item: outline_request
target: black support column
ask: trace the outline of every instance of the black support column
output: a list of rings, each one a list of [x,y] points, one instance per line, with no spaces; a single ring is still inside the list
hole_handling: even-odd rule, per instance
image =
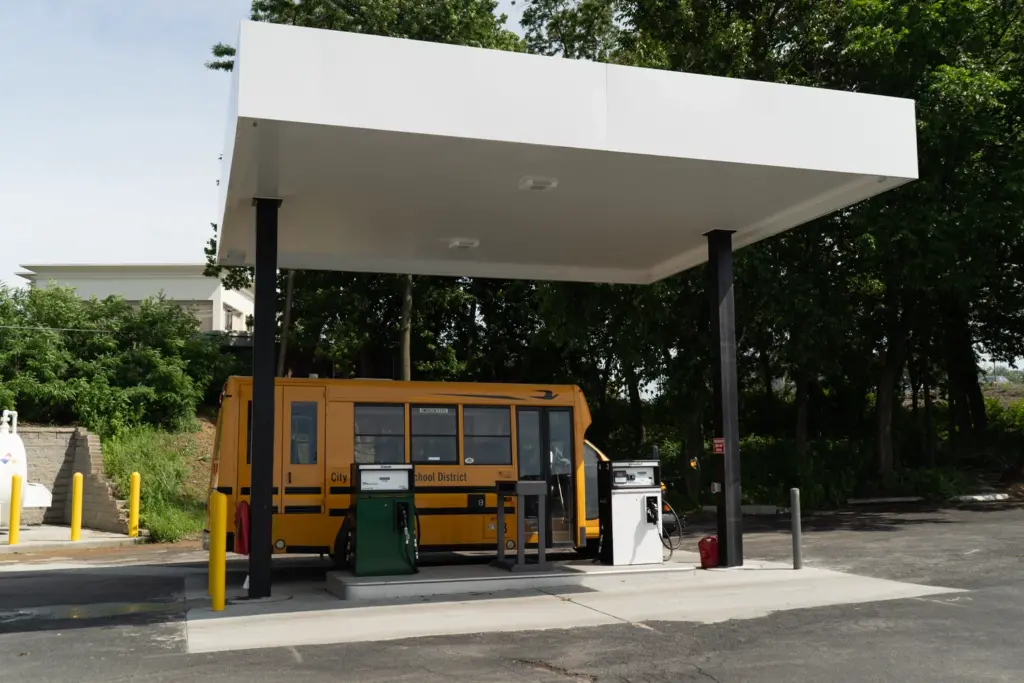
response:
[[[253,403],[251,433],[252,444],[251,457],[250,553],[249,560],[249,599],[263,598],[271,596],[272,523],[273,519],[272,496],[274,465],[275,405],[275,357],[277,278],[278,212],[281,200],[272,198],[256,198],[255,269],[253,353]]]
[[[735,311],[733,285],[732,235],[730,231],[716,230],[706,234],[709,253],[709,289],[712,334],[717,342],[712,344],[715,430],[715,443],[724,446],[724,453],[715,453],[713,457],[718,458],[718,480],[723,488],[718,495],[718,534],[719,566],[735,567],[743,565],[741,488],[739,446],[737,358],[735,336]]]

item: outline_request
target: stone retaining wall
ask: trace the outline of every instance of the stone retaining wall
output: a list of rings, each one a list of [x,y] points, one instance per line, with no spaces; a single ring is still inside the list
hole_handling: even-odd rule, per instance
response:
[[[82,472],[84,476],[82,524],[86,528],[118,533],[127,533],[127,515],[124,502],[117,499],[112,486],[105,476],[102,452],[99,437],[82,428],[70,427],[19,427],[18,432],[25,444],[28,461],[28,481],[42,484],[53,492],[53,501],[50,509],[24,509],[21,523],[30,525],[47,524],[71,524],[72,477],[75,472]]]

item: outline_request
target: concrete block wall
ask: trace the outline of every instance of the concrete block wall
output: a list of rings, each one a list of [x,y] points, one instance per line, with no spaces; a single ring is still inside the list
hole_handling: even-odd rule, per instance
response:
[[[68,427],[19,427],[18,431],[25,444],[29,464],[28,469],[29,481],[43,484],[53,492],[52,506],[47,510],[25,509],[22,518],[23,524],[70,524],[72,503],[72,477],[75,472],[83,472],[83,528],[127,534],[128,523],[126,505],[118,499],[112,486],[104,474],[104,464],[99,437],[82,428]]]
[[[69,504],[71,480],[73,470],[76,440],[76,427],[27,427],[19,426],[18,432],[24,443],[28,462],[28,481],[45,485],[53,494],[53,505],[49,510],[35,509],[24,509],[22,515],[22,524],[35,525],[44,523],[53,524],[64,524],[65,493]]]

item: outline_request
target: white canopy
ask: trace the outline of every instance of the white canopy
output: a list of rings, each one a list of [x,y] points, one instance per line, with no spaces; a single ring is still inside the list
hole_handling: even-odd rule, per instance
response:
[[[699,264],[708,258],[704,234],[715,229],[735,231],[733,246],[741,247],[888,190],[918,177],[915,111],[911,100],[662,71],[245,21],[238,42],[221,188],[222,215],[219,260],[226,265],[254,264],[254,197],[280,197],[278,264],[286,268],[648,284]]]

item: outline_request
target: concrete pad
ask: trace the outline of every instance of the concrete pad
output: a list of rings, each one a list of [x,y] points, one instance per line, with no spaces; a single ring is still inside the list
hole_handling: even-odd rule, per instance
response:
[[[474,601],[440,604],[402,605],[334,610],[213,619],[195,619],[190,611],[188,621],[188,649],[190,653],[211,652],[260,648],[392,640],[423,636],[506,631],[517,631],[594,626],[615,623],[618,619],[545,595],[531,597],[480,602]]]
[[[592,564],[576,586],[519,590],[514,597],[498,593],[446,602],[444,597],[425,598],[416,603],[399,597],[384,604],[337,603],[333,609],[325,592],[297,586],[294,594],[270,604],[229,604],[225,612],[213,613],[201,599],[190,603],[205,605],[188,612],[188,651],[201,652],[322,644],[377,641],[428,636],[586,627],[618,623],[640,623],[653,621],[711,623],[733,619],[751,619],[784,610],[921,597],[959,592],[953,589],[896,582],[816,569],[793,570],[787,564],[757,561],[737,570],[701,571],[687,566],[692,554],[681,553],[673,571],[629,571],[636,568],[603,568]],[[197,594],[204,588],[196,584]]]
[[[20,529],[18,545],[8,545],[8,530],[0,531],[0,555],[15,555],[54,550],[110,547],[117,547],[146,542],[148,538],[142,536],[133,538],[125,535],[82,528],[79,542],[70,541],[70,527],[50,525],[33,526]]]
[[[808,568],[796,571],[786,566],[697,572],[695,577],[638,575],[611,585],[618,577],[590,576],[582,585],[591,592],[560,596],[575,603],[629,622],[660,621],[688,621],[706,623],[763,617],[773,612],[826,606],[910,598],[957,592],[953,589],[904,583]]]

